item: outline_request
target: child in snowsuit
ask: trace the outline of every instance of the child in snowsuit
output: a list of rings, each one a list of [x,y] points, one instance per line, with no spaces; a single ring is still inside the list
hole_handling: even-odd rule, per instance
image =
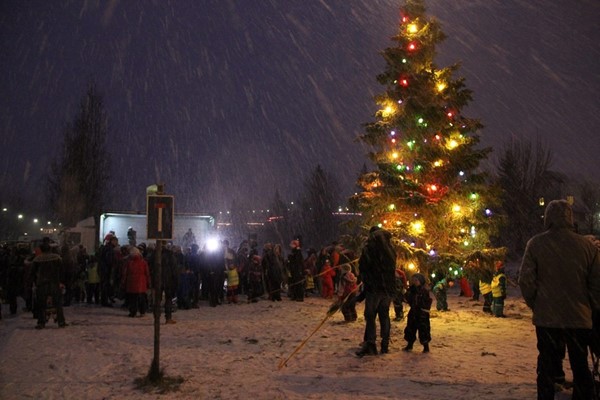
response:
[[[401,321],[404,317],[404,311],[403,306],[404,296],[406,292],[407,283],[406,275],[401,266],[397,266],[395,273],[396,290],[395,294],[393,298],[393,303],[395,314],[394,321]]]
[[[234,304],[238,302],[237,296],[237,292],[239,284],[239,276],[238,271],[236,265],[232,262],[228,261],[228,268],[226,272],[227,274],[227,300],[228,304],[234,303]]]
[[[504,301],[506,297],[506,277],[504,273],[504,265],[502,261],[497,261],[495,265],[496,269],[496,272],[492,280],[491,286],[492,300],[491,309],[493,316],[502,318],[506,316],[503,314],[504,306]]]
[[[351,266],[345,263],[342,267],[342,272],[338,289],[338,301],[342,304],[341,309],[345,322],[353,322],[357,320],[356,304],[357,288],[357,278],[351,271]]]
[[[492,301],[492,293],[491,282],[483,281],[485,280],[480,280],[479,283],[479,290],[484,300],[483,308],[483,312],[486,313],[492,313],[491,309]]]
[[[334,290],[334,281],[335,271],[332,267],[329,259],[327,259],[322,269],[321,275],[322,297],[328,299],[333,298]]]
[[[432,302],[429,291],[425,285],[425,278],[422,274],[416,273],[411,278],[411,284],[405,296],[407,302],[410,306],[410,310],[408,314],[407,323],[404,333],[404,338],[407,342],[407,346],[403,348],[403,351],[411,351],[416,340],[418,332],[420,342],[423,346],[423,353],[429,352],[429,342],[431,341],[430,320],[430,310]]]
[[[436,299],[436,309],[439,311],[449,311],[447,300],[447,289],[454,286],[454,278],[444,278],[435,285],[432,290],[434,295]]]

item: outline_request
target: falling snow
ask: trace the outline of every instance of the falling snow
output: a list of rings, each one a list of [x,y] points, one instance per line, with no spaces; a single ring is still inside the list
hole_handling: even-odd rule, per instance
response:
[[[49,163],[57,154],[65,124],[72,119],[89,80],[94,79],[103,94],[109,118],[109,146],[112,159],[111,209],[144,209],[144,187],[158,181],[165,182],[167,190],[177,196],[181,211],[227,208],[237,198],[252,207],[266,207],[276,188],[290,201],[299,194],[301,180],[319,163],[340,181],[344,196],[350,194],[368,150],[354,140],[365,122],[371,121],[375,106],[372,96],[382,91],[374,78],[384,67],[379,51],[388,46],[398,26],[398,1],[385,0],[332,2],[302,0],[249,2],[216,0],[164,2],[130,1],[84,2],[25,2],[10,0],[0,4],[1,79],[0,120],[1,138],[0,188],[31,201],[44,180]],[[474,101],[468,112],[485,123],[481,144],[499,149],[510,140],[524,138],[547,140],[555,155],[554,168],[572,175],[590,176],[598,167],[600,115],[597,111],[600,76],[597,71],[600,4],[594,0],[560,3],[544,0],[427,1],[429,12],[440,20],[448,38],[438,49],[439,66],[460,61],[467,86],[474,91]]]

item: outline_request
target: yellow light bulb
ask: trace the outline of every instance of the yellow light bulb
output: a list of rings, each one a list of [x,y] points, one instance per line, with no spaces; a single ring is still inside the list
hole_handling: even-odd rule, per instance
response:
[[[437,84],[437,88],[438,92],[440,92],[444,91],[447,86],[445,83],[441,82]]]
[[[452,139],[447,142],[446,147],[450,150],[454,149],[454,148],[458,147],[459,143],[454,139]]]
[[[395,110],[394,106],[388,105],[382,110],[382,116],[385,118],[387,118],[394,114]]]
[[[410,232],[415,235],[419,235],[423,234],[425,230],[425,226],[423,221],[421,220],[416,220],[418,221],[413,221],[410,226]]]
[[[455,213],[460,213],[461,209],[461,206],[456,204],[454,206],[453,204],[452,211]]]
[[[413,33],[413,34],[418,32],[418,27],[417,25],[413,23],[414,24],[410,24],[407,26],[407,30],[409,33]]]

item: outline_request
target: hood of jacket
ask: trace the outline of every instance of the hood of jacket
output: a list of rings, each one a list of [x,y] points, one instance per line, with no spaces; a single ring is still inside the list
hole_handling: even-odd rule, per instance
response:
[[[544,229],[559,228],[565,228],[572,229],[574,228],[573,221],[573,215],[571,205],[565,200],[552,200],[546,208],[544,216]]]

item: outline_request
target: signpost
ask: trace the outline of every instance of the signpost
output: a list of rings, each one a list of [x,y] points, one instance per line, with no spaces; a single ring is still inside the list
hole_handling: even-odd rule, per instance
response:
[[[154,304],[154,357],[148,375],[149,380],[153,382],[157,382],[161,379],[160,364],[160,315],[162,296],[161,267],[162,261],[162,250],[163,240],[173,240],[174,199],[173,196],[164,195],[164,185],[159,183],[154,191],[152,186],[147,189],[147,239],[156,239],[156,248],[153,256],[154,262],[153,272],[154,276],[153,282]]]

